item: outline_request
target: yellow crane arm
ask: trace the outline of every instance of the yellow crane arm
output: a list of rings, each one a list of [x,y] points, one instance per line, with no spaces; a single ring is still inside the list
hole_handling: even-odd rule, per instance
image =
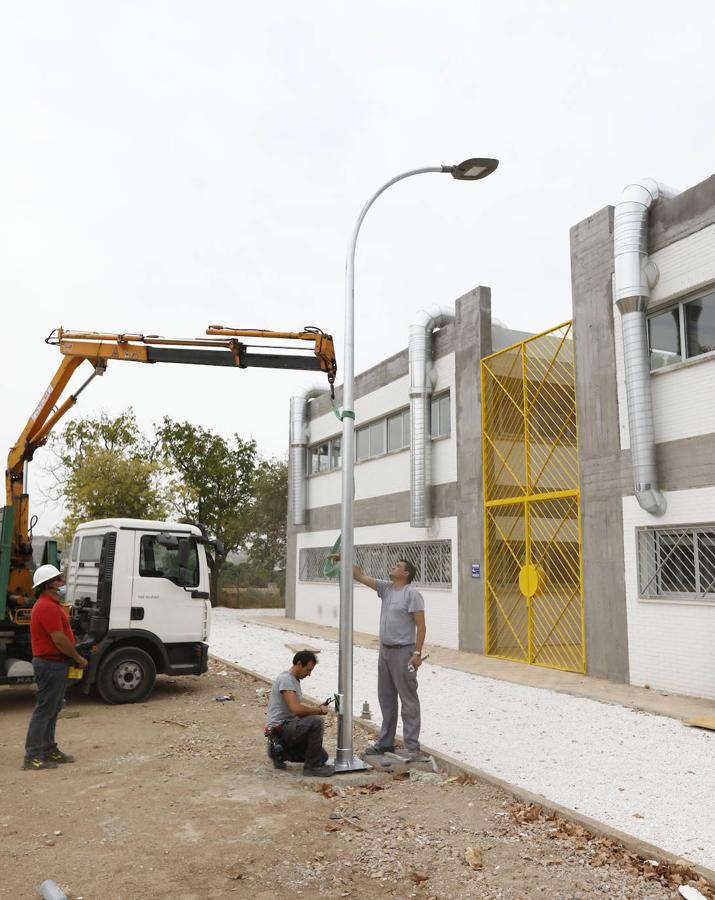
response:
[[[97,375],[102,375],[110,361],[121,360],[153,364],[160,362],[245,368],[254,367],[325,371],[333,398],[337,366],[332,336],[311,325],[298,332],[278,332],[255,329],[238,329],[215,325],[207,329],[208,338],[176,339],[133,333],[111,333],[55,329],[45,341],[59,348],[63,358],[51,382],[9,454],[6,472],[6,503],[12,510],[12,540],[9,589],[28,594],[29,570],[32,559],[27,494],[25,490],[25,466],[33,457],[36,450],[45,444],[54,426],[75,404],[79,395]],[[86,360],[94,367],[93,373],[76,391],[60,403],[61,398],[74,372]],[[289,345],[265,345],[264,341],[290,341]],[[263,342],[251,345],[240,339],[254,339]],[[300,346],[309,342],[313,347]]]
[[[314,327],[307,327],[301,332],[278,332],[266,330],[229,328],[222,326],[210,326],[207,330],[208,338],[176,339],[133,333],[111,333],[57,329],[51,333],[46,342],[59,347],[64,357],[56,373],[8,457],[8,473],[32,458],[36,449],[44,444],[55,425],[76,402],[78,396],[95,376],[103,374],[110,359],[150,363],[164,362],[215,366],[279,368],[305,370],[321,370],[327,373],[332,396],[337,367],[332,336]],[[95,370],[88,380],[59,406],[58,402],[72,375],[84,360],[90,361]],[[306,349],[289,346],[273,346],[267,349],[278,349],[280,353],[264,353],[265,345],[257,345],[258,349],[239,341],[238,337],[313,343],[312,355],[306,355]],[[298,353],[284,352],[299,349]]]

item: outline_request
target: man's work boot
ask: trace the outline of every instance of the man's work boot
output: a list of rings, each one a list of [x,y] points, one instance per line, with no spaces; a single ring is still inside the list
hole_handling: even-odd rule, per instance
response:
[[[429,762],[432,758],[430,755],[426,754],[419,749],[408,749],[404,751],[400,751],[398,755],[400,756],[408,762]]]
[[[383,747],[375,743],[369,743],[366,748],[363,755],[381,755],[385,753],[394,753],[396,747]]]
[[[74,763],[75,759],[72,755],[66,754],[57,748],[53,750],[47,751],[43,756],[43,760],[46,762],[52,762],[56,764],[65,764]]]
[[[57,762],[46,760],[41,757],[28,757],[26,756],[23,762],[22,769],[27,770],[44,770],[57,768]]]
[[[318,777],[328,777],[333,776],[335,771],[334,766],[328,765],[323,765],[323,766],[312,768],[304,766],[303,769],[303,773],[305,776]]]

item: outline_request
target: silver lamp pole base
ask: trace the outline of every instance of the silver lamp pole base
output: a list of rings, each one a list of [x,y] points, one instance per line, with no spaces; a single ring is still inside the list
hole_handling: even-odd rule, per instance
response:
[[[345,752],[337,749],[335,758],[328,761],[328,765],[333,765],[335,770],[335,774],[342,774],[351,772],[368,771],[373,767],[359,757],[353,754],[352,750]]]

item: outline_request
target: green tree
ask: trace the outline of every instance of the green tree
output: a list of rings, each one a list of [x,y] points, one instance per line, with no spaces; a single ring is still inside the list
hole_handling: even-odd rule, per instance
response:
[[[133,409],[130,407],[114,419],[101,411],[98,416],[80,419],[69,422],[59,435],[51,438],[51,447],[66,470],[73,470],[82,465],[84,457],[87,452],[103,449],[128,458],[139,458],[151,461],[155,460],[157,448],[156,443],[151,444],[139,429]]]
[[[114,419],[105,413],[71,422],[50,443],[59,463],[50,470],[55,481],[49,495],[54,499],[63,498],[66,514],[56,533],[62,540],[69,541],[78,525],[85,521],[108,517],[151,518],[160,519],[166,516],[168,509],[165,490],[162,483],[160,462],[156,458],[156,446],[148,442],[139,429],[133,412],[131,408]]]
[[[222,542],[227,553],[238,549],[244,534],[248,531],[252,508],[254,504],[253,489],[257,466],[257,454],[255,441],[242,439],[235,434],[231,441],[188,422],[174,422],[166,416],[157,430],[163,456],[172,470],[171,501],[173,507],[183,519],[204,524],[211,535]],[[216,603],[219,578],[226,558],[217,555],[210,559],[212,604]]]
[[[168,509],[159,484],[157,463],[147,461],[137,457],[126,457],[102,448],[86,450],[82,466],[70,471],[64,490],[66,514],[60,528],[60,535],[64,541],[69,542],[78,525],[85,521],[114,517],[148,519],[164,519]]]
[[[288,467],[286,461],[275,459],[260,461],[253,490],[254,500],[247,546],[248,561],[259,580],[264,584],[269,581],[277,581],[282,597],[285,591],[285,575],[286,571]]]

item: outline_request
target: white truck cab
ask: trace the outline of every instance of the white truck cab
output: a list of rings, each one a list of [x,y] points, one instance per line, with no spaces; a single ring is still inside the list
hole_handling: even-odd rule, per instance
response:
[[[118,518],[86,522],[78,528],[72,542],[66,576],[67,596],[78,649],[90,661],[81,684],[87,692],[94,683],[105,701],[112,703],[139,702],[151,692],[157,672],[171,675],[200,674],[207,670],[211,609],[206,544],[222,552],[201,526],[181,523]]]

